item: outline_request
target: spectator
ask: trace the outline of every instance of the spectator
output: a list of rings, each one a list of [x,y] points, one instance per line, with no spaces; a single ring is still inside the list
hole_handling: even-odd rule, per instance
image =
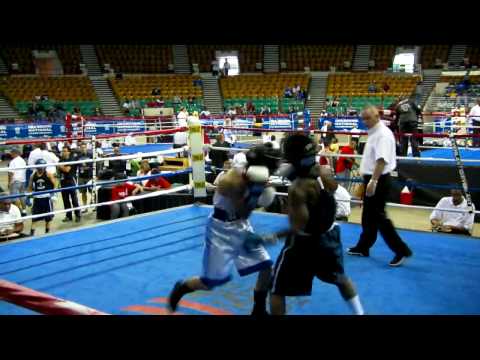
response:
[[[219,65],[218,60],[214,59],[216,60],[212,60],[211,64],[212,74],[214,77],[218,76],[219,72]]]
[[[430,216],[430,220],[432,227],[432,231],[471,235],[473,230],[474,217],[474,213],[468,213],[468,205],[466,200],[463,195],[461,190],[455,189],[451,189],[451,196],[441,198],[437,204],[435,209]],[[463,212],[452,212],[440,210],[438,209],[445,209],[466,210]]]
[[[414,157],[420,157],[420,151],[419,149],[418,138],[414,135],[418,133],[418,118],[421,114],[421,110],[412,100],[405,98],[397,104],[395,111],[397,115],[398,122],[398,126],[401,133],[410,133],[414,136],[410,136],[402,135],[400,141],[400,152],[401,156],[406,156],[408,151],[408,146],[409,138],[411,143],[412,151]]]
[[[212,166],[216,169],[213,169],[215,173],[217,173],[216,168],[218,168],[222,168],[224,164],[228,159],[228,151],[213,149],[211,149],[209,155],[210,158],[212,162]],[[230,144],[229,143],[225,141],[225,137],[223,133],[219,133],[216,138],[216,142],[213,147],[218,147],[229,148]]]
[[[156,103],[156,107],[162,108],[163,106],[164,108],[165,102],[163,99],[163,97],[159,97],[161,98],[157,98],[155,101]]]
[[[121,174],[125,175],[126,173],[126,166],[127,160],[117,159],[115,160],[111,160],[107,163],[109,163],[107,167],[111,170],[112,170],[114,174]],[[118,143],[115,143],[112,145],[113,151],[112,157],[119,157],[123,155],[120,150],[120,147]]]
[[[177,115],[178,125],[181,127],[186,127],[187,125],[188,112],[186,111],[185,107],[181,107],[180,110]]]
[[[292,89],[291,89],[288,87],[286,87],[284,91],[284,97],[287,98],[291,98],[292,96]]]
[[[251,99],[246,103],[246,110],[248,114],[254,114],[255,112],[255,107]]]
[[[337,183],[337,188],[334,194],[335,199],[337,204],[336,215],[336,220],[343,221],[347,221],[351,213],[351,208],[350,204],[351,198],[350,192],[342,186]]]
[[[9,164],[8,180],[9,190],[11,195],[21,194],[25,193],[26,173],[26,169],[17,169],[19,168],[26,167],[26,162],[21,156],[21,151],[16,147],[11,149],[10,154],[11,152],[12,159]],[[13,201],[17,208],[21,210],[23,216],[26,216],[25,209],[25,197],[15,198]]]
[[[103,115],[101,109],[98,107],[96,107],[94,111],[94,115],[98,117],[102,116]]]
[[[385,81],[383,85],[383,89],[384,93],[389,93],[387,92],[391,89],[390,88],[389,84]]]
[[[45,167],[38,167],[33,173],[29,181],[28,192],[40,192],[54,189],[56,186],[56,181],[54,175],[46,171]],[[41,194],[33,195],[32,215],[37,215],[49,213],[53,211],[53,206],[50,192],[46,194]],[[32,221],[30,236],[35,236],[35,225],[40,221],[45,221],[45,233],[49,233],[50,229],[50,223],[53,218],[53,215],[48,215],[41,217],[33,218]],[[45,165],[46,161],[43,159],[37,159],[34,165]]]
[[[277,140],[276,142],[276,136],[271,134],[270,139],[268,142],[272,144],[272,148],[275,149],[280,149],[280,145]]]
[[[133,135],[133,133],[128,133],[126,137],[125,138],[124,144],[127,146],[132,146],[137,145],[136,139]]]
[[[85,163],[79,164],[77,168],[78,170],[78,185],[85,185],[92,181],[93,177],[93,163],[89,162],[90,163]],[[86,143],[82,142],[80,146],[80,150],[78,154],[78,160],[89,160],[93,158],[92,152],[88,150]],[[82,203],[85,207],[88,203],[87,194],[89,191],[92,195],[92,188],[83,187],[79,189],[82,199]],[[81,213],[87,213],[89,209],[84,209]]]
[[[228,59],[225,59],[225,61],[223,67],[224,76],[227,77],[228,77],[228,75],[230,68],[230,62],[229,64]]]
[[[473,146],[476,147],[480,147],[480,97],[476,99],[476,105],[472,107],[468,115],[471,121],[471,124],[477,128],[473,128],[473,134],[477,136],[473,138]]]
[[[161,95],[161,91],[160,88],[156,87],[152,89],[151,95],[153,96],[157,96]]]
[[[188,133],[185,131],[176,131],[173,137],[173,148],[176,149],[181,148],[187,145],[188,137]],[[185,152],[182,152],[178,153],[179,158],[180,157],[185,157]]]
[[[136,176],[138,177],[147,176],[151,175],[151,170],[149,162],[147,159],[145,159],[140,162],[140,169],[137,171]],[[144,185],[149,181],[147,180],[144,180],[140,181],[141,184]]]
[[[334,134],[333,137],[331,140],[329,147],[330,152],[334,153],[335,154],[339,152],[339,148],[338,139],[337,139]]]
[[[200,119],[205,119],[209,118],[211,114],[205,106],[202,109],[202,110],[200,114]]]
[[[0,199],[0,223],[3,221],[13,221],[10,223],[4,224],[0,224],[0,242],[5,241],[17,239],[25,236],[22,232],[24,228],[23,220],[21,220],[22,216],[20,211],[18,207],[9,199]],[[5,193],[0,193],[0,197],[9,196]]]
[[[213,183],[214,186],[218,186],[219,183],[222,178],[232,167],[232,161],[230,160],[226,160],[223,165],[223,169],[216,177]]]
[[[181,98],[177,95],[175,95],[173,99],[173,105],[176,106],[181,104]]]
[[[368,92],[371,93],[376,93],[377,91],[377,89],[376,80],[373,80],[368,87]]]
[[[231,106],[227,113],[228,116],[234,117],[236,114],[236,110],[232,107]]]
[[[417,105],[421,103],[421,101],[423,94],[423,83],[422,81],[418,81],[416,85],[415,92],[415,102]]]
[[[351,130],[349,131],[352,133],[351,138],[353,139],[357,139],[357,144],[359,143],[360,135],[356,135],[361,132],[360,128],[359,130],[357,124],[354,124]]]
[[[125,182],[122,182],[113,186],[111,196],[111,201],[122,200],[129,196],[133,196],[142,191],[142,187],[140,185],[136,184],[126,181],[124,174],[117,173],[115,176],[115,180],[125,180]],[[129,215],[129,207],[126,202],[110,204],[110,219],[116,219],[121,217],[125,217]]]
[[[353,167],[355,163],[355,158],[343,157],[339,157],[336,162],[336,166],[335,171],[338,178],[343,178],[345,182],[345,186],[348,191],[351,191],[351,172]],[[344,155],[351,154],[351,155],[355,154],[355,150],[357,146],[357,139],[352,137],[349,144],[340,148],[340,154]]]
[[[76,160],[72,154],[68,146],[64,146],[62,150],[61,161],[58,167],[60,171],[60,184],[62,189],[64,188],[76,186],[77,184],[75,179],[76,175],[76,165],[60,165],[64,162],[68,162]],[[64,207],[64,209],[69,209],[73,207],[76,208],[79,206],[77,194],[77,189],[69,189],[67,190],[63,190],[61,191]],[[66,213],[66,215],[62,222],[67,222],[72,221],[72,211]],[[75,221],[80,223],[81,217],[80,210],[75,210]]]
[[[130,110],[130,106],[131,106],[130,102],[126,99],[125,99],[122,105],[122,107],[124,111],[125,114],[129,114]]]
[[[143,188],[144,191],[156,191],[164,189],[168,189],[172,187],[171,186],[170,182],[163,177],[159,176],[159,177],[152,178],[147,181],[146,182]],[[157,168],[155,168],[151,170],[151,175],[156,175],[161,174],[161,171]]]

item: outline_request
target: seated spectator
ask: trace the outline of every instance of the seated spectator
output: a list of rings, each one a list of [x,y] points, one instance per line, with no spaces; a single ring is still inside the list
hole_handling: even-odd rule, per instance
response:
[[[155,101],[156,103],[156,107],[164,107],[165,103],[163,99],[163,97],[159,97],[161,98],[157,98]]]
[[[171,186],[170,182],[163,177],[160,176],[147,180],[143,188],[144,191],[156,191],[164,189],[168,189],[172,187]],[[151,170],[151,175],[156,175],[161,173],[161,171],[157,168],[155,168]]]
[[[351,212],[351,205],[350,207],[351,196],[349,192],[342,186],[338,184],[334,196],[337,204],[336,215],[336,220],[343,221],[348,221],[348,217],[350,216]]]
[[[145,159],[140,162],[140,169],[137,171],[136,176],[139,177],[143,176],[147,176],[151,175],[151,170],[149,162],[147,159]],[[145,186],[145,184],[150,180],[143,180],[142,179],[141,184]]]
[[[248,114],[254,114],[255,112],[255,107],[251,99],[246,103],[246,110]]]
[[[200,114],[200,119],[205,119],[209,118],[211,114],[205,106],[204,106]]]
[[[132,133],[128,133],[126,137],[125,138],[124,144],[127,146],[132,146],[137,144],[136,138],[134,137]]]
[[[386,82],[384,82],[383,89],[383,90],[386,94],[390,89],[390,87],[388,83]]]
[[[173,100],[173,104],[176,105],[182,104],[181,103],[181,96],[180,98],[177,94],[176,96],[174,96]]]
[[[209,155],[210,158],[212,162],[212,167],[214,167],[214,172],[216,172],[215,168],[217,168],[221,169],[226,161],[228,160],[228,151],[226,151],[215,149],[211,149]],[[223,133],[219,133],[216,138],[216,143],[215,141],[214,147],[230,148],[230,144],[229,143],[225,141],[225,136]]]
[[[12,204],[11,199],[0,199],[0,242],[4,241],[17,239],[25,236],[22,232],[24,228],[23,220],[21,220],[22,216],[20,210],[16,205]],[[2,221],[14,221],[14,222],[5,224],[1,224]],[[0,198],[9,195],[4,193],[0,193]]]
[[[377,91],[377,87],[375,79],[368,87],[368,92],[371,93],[376,93]]]
[[[120,183],[116,184],[112,187],[111,196],[111,201],[120,200],[127,198],[129,196],[133,196],[142,191],[142,187],[140,185],[129,182],[126,180],[126,176],[122,174],[118,174],[115,176],[115,180],[125,179],[125,182]],[[130,211],[126,201],[121,203],[111,204],[110,207],[110,218],[115,219],[128,216]]]
[[[291,98],[292,96],[292,89],[291,89],[288,87],[286,87],[284,93],[284,97],[287,98]]]
[[[276,142],[276,137],[275,135],[271,135],[269,140],[267,142],[271,144],[273,149],[280,149],[280,145],[277,140]]]
[[[157,96],[161,94],[161,90],[157,87],[153,89],[152,90],[151,95],[153,96]]]
[[[352,190],[351,189],[351,172],[353,167],[355,163],[355,158],[339,157],[336,162],[335,172],[337,176],[345,181],[345,186],[348,191]],[[349,144],[340,148],[340,154],[354,154],[357,146],[357,139],[352,137]]]
[[[437,204],[435,209],[430,216],[430,220],[432,227],[432,231],[470,235],[472,234],[475,213],[468,213],[468,207],[466,199],[464,198],[461,190],[455,189],[451,189],[451,197],[443,197]],[[437,209],[447,209],[466,210],[463,212],[451,212]]]
[[[232,161],[228,160],[226,160],[223,165],[223,169],[216,177],[213,183],[214,186],[218,186],[219,182],[224,175],[231,169],[232,165]]]
[[[122,107],[124,111],[124,113],[128,114],[130,109],[131,104],[130,103],[127,99],[125,99],[122,105]]]

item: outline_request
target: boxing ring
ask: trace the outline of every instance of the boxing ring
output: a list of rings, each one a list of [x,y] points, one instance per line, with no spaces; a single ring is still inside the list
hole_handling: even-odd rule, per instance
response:
[[[208,206],[185,206],[42,237],[0,245],[0,278],[37,291],[72,301],[109,314],[121,315],[166,314],[165,302],[172,285],[176,280],[197,274],[200,270],[206,219],[212,208]],[[478,260],[480,253],[480,242],[465,237],[410,231],[398,231],[416,254],[406,267],[392,269],[387,262],[391,255],[383,241],[378,241],[369,258],[345,257],[346,269],[356,284],[367,314],[385,315],[390,314],[480,314],[480,264]],[[237,274],[232,282],[211,292],[199,292],[187,297],[180,305],[179,314],[246,315],[250,311],[252,289],[256,279],[255,274],[241,279]],[[316,280],[311,297],[288,299],[289,314],[305,315],[316,314],[347,314],[347,309],[335,287]],[[287,216],[257,212],[252,215],[252,226],[260,233],[269,233],[282,229],[287,223]],[[345,248],[354,245],[361,230],[359,225],[341,223],[342,237]],[[35,313],[22,307],[0,301],[0,313],[15,315]],[[280,244],[268,248],[272,258],[276,258],[281,248]]]
[[[0,314],[21,315],[44,313],[59,313],[59,303],[66,302],[71,313],[84,313],[122,315],[167,315],[166,300],[172,286],[177,280],[198,274],[201,266],[206,220],[213,208],[207,205],[193,204],[55,233],[0,244],[0,301]],[[415,255],[403,267],[393,268],[387,264],[392,254],[383,241],[378,241],[368,258],[344,256],[346,271],[355,283],[366,313],[372,315],[465,315],[480,314],[480,260],[480,241],[466,236],[407,230],[399,230],[400,235],[410,246]],[[210,292],[202,291],[189,295],[180,304],[178,315],[246,315],[250,313],[256,274],[241,278],[237,274],[231,282]],[[335,287],[315,280],[312,297],[288,298],[287,313],[295,315],[341,315],[350,313]],[[250,219],[254,229],[258,234],[267,234],[285,229],[288,223],[287,216],[255,211]],[[122,147],[120,159],[141,151],[145,157],[151,152],[178,152],[182,150],[171,150],[171,144],[146,144]],[[361,232],[361,225],[340,222],[344,249],[355,244]],[[268,248],[272,259],[276,259],[282,246],[282,242]],[[204,158],[192,147],[193,164]],[[236,150],[229,147],[228,151],[245,151],[248,145],[244,144]],[[450,158],[451,150],[438,155],[442,158]],[[193,178],[194,190],[200,180]],[[154,130],[153,134],[172,133]],[[474,159],[478,159],[478,150],[474,150]],[[435,158],[429,154],[424,160]]]

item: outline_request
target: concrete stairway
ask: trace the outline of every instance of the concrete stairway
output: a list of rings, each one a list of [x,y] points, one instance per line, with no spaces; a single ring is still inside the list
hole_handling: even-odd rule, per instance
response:
[[[120,105],[115,97],[113,92],[107,79],[103,77],[90,77],[91,81],[96,93],[99,100],[101,109],[104,115],[109,116],[123,116]]]
[[[186,45],[173,45],[173,52],[174,68],[174,72],[177,74],[189,74],[192,72],[188,54],[188,50]]]
[[[419,107],[423,109],[426,104],[428,99],[432,93],[433,90],[436,84],[440,79],[441,74],[441,70],[439,69],[427,69],[423,71],[423,85],[422,98],[420,102]]]
[[[355,53],[352,66],[352,70],[355,71],[368,71],[368,67],[370,56],[370,45],[357,45],[355,51]]]
[[[309,92],[310,99],[306,101],[306,106],[311,112],[312,119],[315,119],[319,117],[321,113],[325,108],[325,104],[327,84],[328,76],[329,72],[312,72],[312,77],[309,88]]]
[[[6,75],[10,72],[8,72],[8,68],[7,64],[6,64],[1,56],[0,57],[0,75]]]
[[[448,57],[448,61],[449,65],[459,66],[463,64],[463,60],[465,56],[467,46],[465,45],[452,45]]]
[[[223,113],[223,101],[219,86],[218,79],[209,73],[202,73],[201,77],[203,84],[203,96],[204,104],[208,110],[211,114],[218,115]]]
[[[279,46],[277,45],[264,45],[264,53],[263,68],[265,73],[278,73],[279,71],[280,66],[279,57]]]
[[[86,65],[88,76],[102,76],[103,72],[99,64],[94,45],[80,45],[80,47],[82,62]]]
[[[17,111],[12,107],[8,101],[4,96],[0,94],[0,119],[14,119],[19,118],[19,115]]]

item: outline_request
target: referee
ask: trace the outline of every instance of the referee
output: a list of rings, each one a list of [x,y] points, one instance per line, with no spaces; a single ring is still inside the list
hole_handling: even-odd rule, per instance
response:
[[[348,249],[348,254],[368,257],[370,249],[376,240],[378,230],[388,246],[396,254],[389,266],[400,266],[408,257],[412,256],[412,252],[399,236],[392,223],[387,217],[385,207],[387,196],[391,188],[390,183],[390,172],[396,168],[396,148],[393,134],[379,119],[379,113],[376,107],[370,106],[364,109],[362,116],[364,122],[368,128],[368,137],[360,167],[360,171],[364,178],[365,190],[362,217],[362,232],[356,246]]]

